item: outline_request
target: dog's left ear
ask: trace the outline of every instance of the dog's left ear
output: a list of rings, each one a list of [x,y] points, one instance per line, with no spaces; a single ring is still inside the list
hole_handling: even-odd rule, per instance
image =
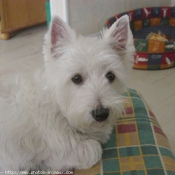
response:
[[[120,17],[108,30],[104,31],[103,35],[105,39],[109,39],[111,42],[112,47],[117,51],[120,52],[125,51],[128,47],[129,46],[133,46],[133,37],[130,28],[129,18],[128,15],[123,15],[125,16]]]

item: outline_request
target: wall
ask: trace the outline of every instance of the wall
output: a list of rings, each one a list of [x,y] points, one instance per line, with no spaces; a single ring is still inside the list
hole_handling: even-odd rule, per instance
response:
[[[171,0],[171,6],[175,6],[175,0]]]
[[[171,0],[68,0],[69,21],[70,25],[79,33],[84,34],[82,35],[87,35],[95,33],[102,29],[106,20],[116,14],[126,11],[139,8],[141,7],[156,6],[167,6],[171,5]]]
[[[116,14],[127,11],[136,9],[138,8],[152,6],[150,7],[157,6],[170,6],[173,2],[175,5],[175,0],[58,0],[50,0],[53,1],[57,1],[57,3],[65,1],[69,2],[68,3],[68,17],[70,26],[74,29],[79,33],[85,35],[89,35],[100,31],[104,25],[106,20]],[[59,10],[55,10],[55,13],[58,13]],[[58,9],[59,8],[61,7],[57,5]]]

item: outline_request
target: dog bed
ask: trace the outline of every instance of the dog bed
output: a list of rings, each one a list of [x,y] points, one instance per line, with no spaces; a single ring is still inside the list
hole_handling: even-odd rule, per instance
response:
[[[136,49],[135,60],[133,68],[142,69],[147,69],[151,70],[162,69],[170,68],[175,66],[175,11],[175,7],[152,7],[147,8],[143,8],[118,14],[106,21],[106,26],[109,28],[117,19],[123,15],[128,14],[130,21],[130,25],[134,38],[134,44]],[[158,35],[159,31],[165,36],[166,40],[148,39],[148,36],[151,34]]]
[[[103,151],[102,160],[90,169],[84,170],[75,170],[73,175],[175,175],[175,157],[172,152],[167,138],[151,110],[142,97],[138,92],[130,88],[123,96],[128,100],[124,104],[125,112],[121,118],[117,122],[110,137],[110,139],[103,147]]]

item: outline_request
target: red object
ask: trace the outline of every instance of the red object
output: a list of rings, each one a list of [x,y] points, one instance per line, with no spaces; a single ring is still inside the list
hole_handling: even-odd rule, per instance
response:
[[[118,133],[127,133],[136,132],[136,128],[135,124],[122,124],[117,126]]]
[[[161,134],[162,135],[167,138],[163,131],[162,130],[162,129],[156,126],[154,126],[154,129],[155,133]]]
[[[145,19],[149,19],[151,16],[151,8],[143,8],[142,11],[142,18]]]
[[[127,107],[129,108],[125,108],[125,113],[128,114],[133,114],[133,108],[131,107]]]
[[[136,21],[135,20],[135,11],[131,11],[127,12],[128,17],[129,15],[130,22]]]
[[[161,7],[161,17],[164,18],[169,18],[171,15],[171,8],[169,7]]]

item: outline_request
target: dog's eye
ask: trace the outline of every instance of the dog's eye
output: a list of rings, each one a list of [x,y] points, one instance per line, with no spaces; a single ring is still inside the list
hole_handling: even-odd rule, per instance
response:
[[[76,75],[72,78],[72,81],[76,84],[81,84],[83,81],[83,79],[81,75],[78,74]]]
[[[106,77],[110,83],[114,81],[115,77],[115,76],[112,72],[108,72],[106,75]]]

